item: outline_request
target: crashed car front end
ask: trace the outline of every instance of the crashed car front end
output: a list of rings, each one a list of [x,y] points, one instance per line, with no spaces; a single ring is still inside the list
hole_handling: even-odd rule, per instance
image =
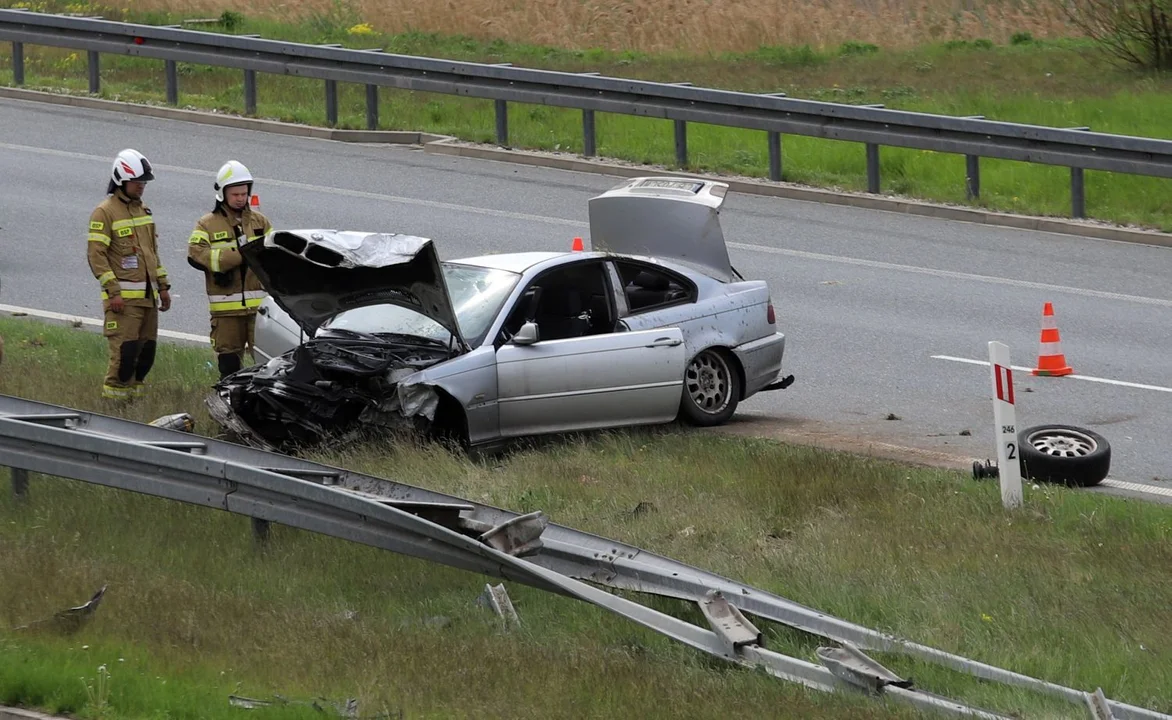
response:
[[[383,434],[398,429],[419,429],[421,421],[434,421],[439,398],[432,386],[412,380],[412,376],[451,357],[450,349],[442,345],[408,337],[392,338],[340,333],[327,333],[263,364],[242,370],[218,382],[208,404],[213,419],[251,446],[284,453],[324,443],[343,443],[366,436]]]
[[[220,380],[206,403],[214,420],[248,445],[286,453],[324,444],[334,445],[361,437],[383,435],[396,428],[427,429],[435,419],[441,395],[422,375],[422,371],[466,355],[474,344],[478,344],[518,280],[518,274],[475,265],[440,262],[431,240],[408,235],[324,230],[276,231],[244,248],[242,254],[276,304],[309,339],[259,365],[243,369]]]

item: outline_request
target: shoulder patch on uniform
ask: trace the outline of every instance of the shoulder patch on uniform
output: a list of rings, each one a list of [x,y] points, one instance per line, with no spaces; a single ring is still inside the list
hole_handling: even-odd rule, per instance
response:
[[[89,224],[89,228],[92,230],[100,230],[104,229],[104,223],[99,221],[91,221]]]
[[[231,233],[227,231],[218,231],[213,234],[213,239],[217,240],[226,239],[231,237]]]

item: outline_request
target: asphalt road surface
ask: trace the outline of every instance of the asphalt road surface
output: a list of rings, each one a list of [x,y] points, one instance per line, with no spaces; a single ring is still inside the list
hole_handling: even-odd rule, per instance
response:
[[[734,265],[747,277],[768,280],[780,327],[787,335],[786,371],[797,375],[790,389],[759,395],[743,404],[736,422],[765,433],[775,430],[836,438],[840,445],[887,443],[967,457],[995,458],[989,368],[967,361],[988,361],[988,340],[1007,343],[1014,365],[1029,368],[1036,362],[1044,302],[1053,302],[1066,358],[1081,378],[1038,378],[1016,372],[1018,427],[1051,422],[1085,426],[1103,433],[1113,445],[1112,479],[1172,488],[1172,447],[1167,440],[1172,407],[1172,249],[1010,229],[733,193],[721,215]],[[425,154],[418,149],[337,143],[13,100],[0,100],[0,303],[95,318],[100,316],[99,291],[85,261],[86,222],[92,207],[102,200],[112,158],[122,147],[136,147],[155,164],[157,179],[146,192],[161,234],[162,255],[174,283],[172,311],[162,316],[162,328],[196,334],[208,332],[202,277],[185,263],[187,238],[196,219],[213,206],[212,175],[227,158],[239,159],[257,176],[261,208],[276,225],[407,232],[433,238],[443,259],[496,251],[568,249],[575,234],[587,238],[587,199],[618,182],[612,177]]]

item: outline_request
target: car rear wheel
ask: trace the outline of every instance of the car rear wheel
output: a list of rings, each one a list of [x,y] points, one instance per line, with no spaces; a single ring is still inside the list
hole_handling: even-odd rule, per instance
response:
[[[1109,471],[1111,456],[1111,447],[1105,437],[1088,429],[1066,425],[1041,425],[1023,429],[1019,434],[1020,459],[1022,476],[1032,480],[1084,487],[1096,485],[1106,478]]]
[[[739,402],[740,390],[740,379],[730,359],[717,349],[706,349],[695,356],[685,370],[683,394],[681,405],[682,414],[688,422],[701,426],[713,426],[723,424],[733,415]]]

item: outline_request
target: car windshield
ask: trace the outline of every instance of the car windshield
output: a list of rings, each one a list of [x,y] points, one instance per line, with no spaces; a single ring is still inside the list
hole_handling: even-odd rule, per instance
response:
[[[461,333],[471,347],[479,346],[504,302],[521,277],[518,273],[478,266],[450,263],[442,263],[443,273],[455,311]],[[323,329],[345,330],[361,333],[387,333],[420,336],[447,343],[451,335],[441,325],[425,315],[397,305],[377,304],[340,312],[323,325]]]

